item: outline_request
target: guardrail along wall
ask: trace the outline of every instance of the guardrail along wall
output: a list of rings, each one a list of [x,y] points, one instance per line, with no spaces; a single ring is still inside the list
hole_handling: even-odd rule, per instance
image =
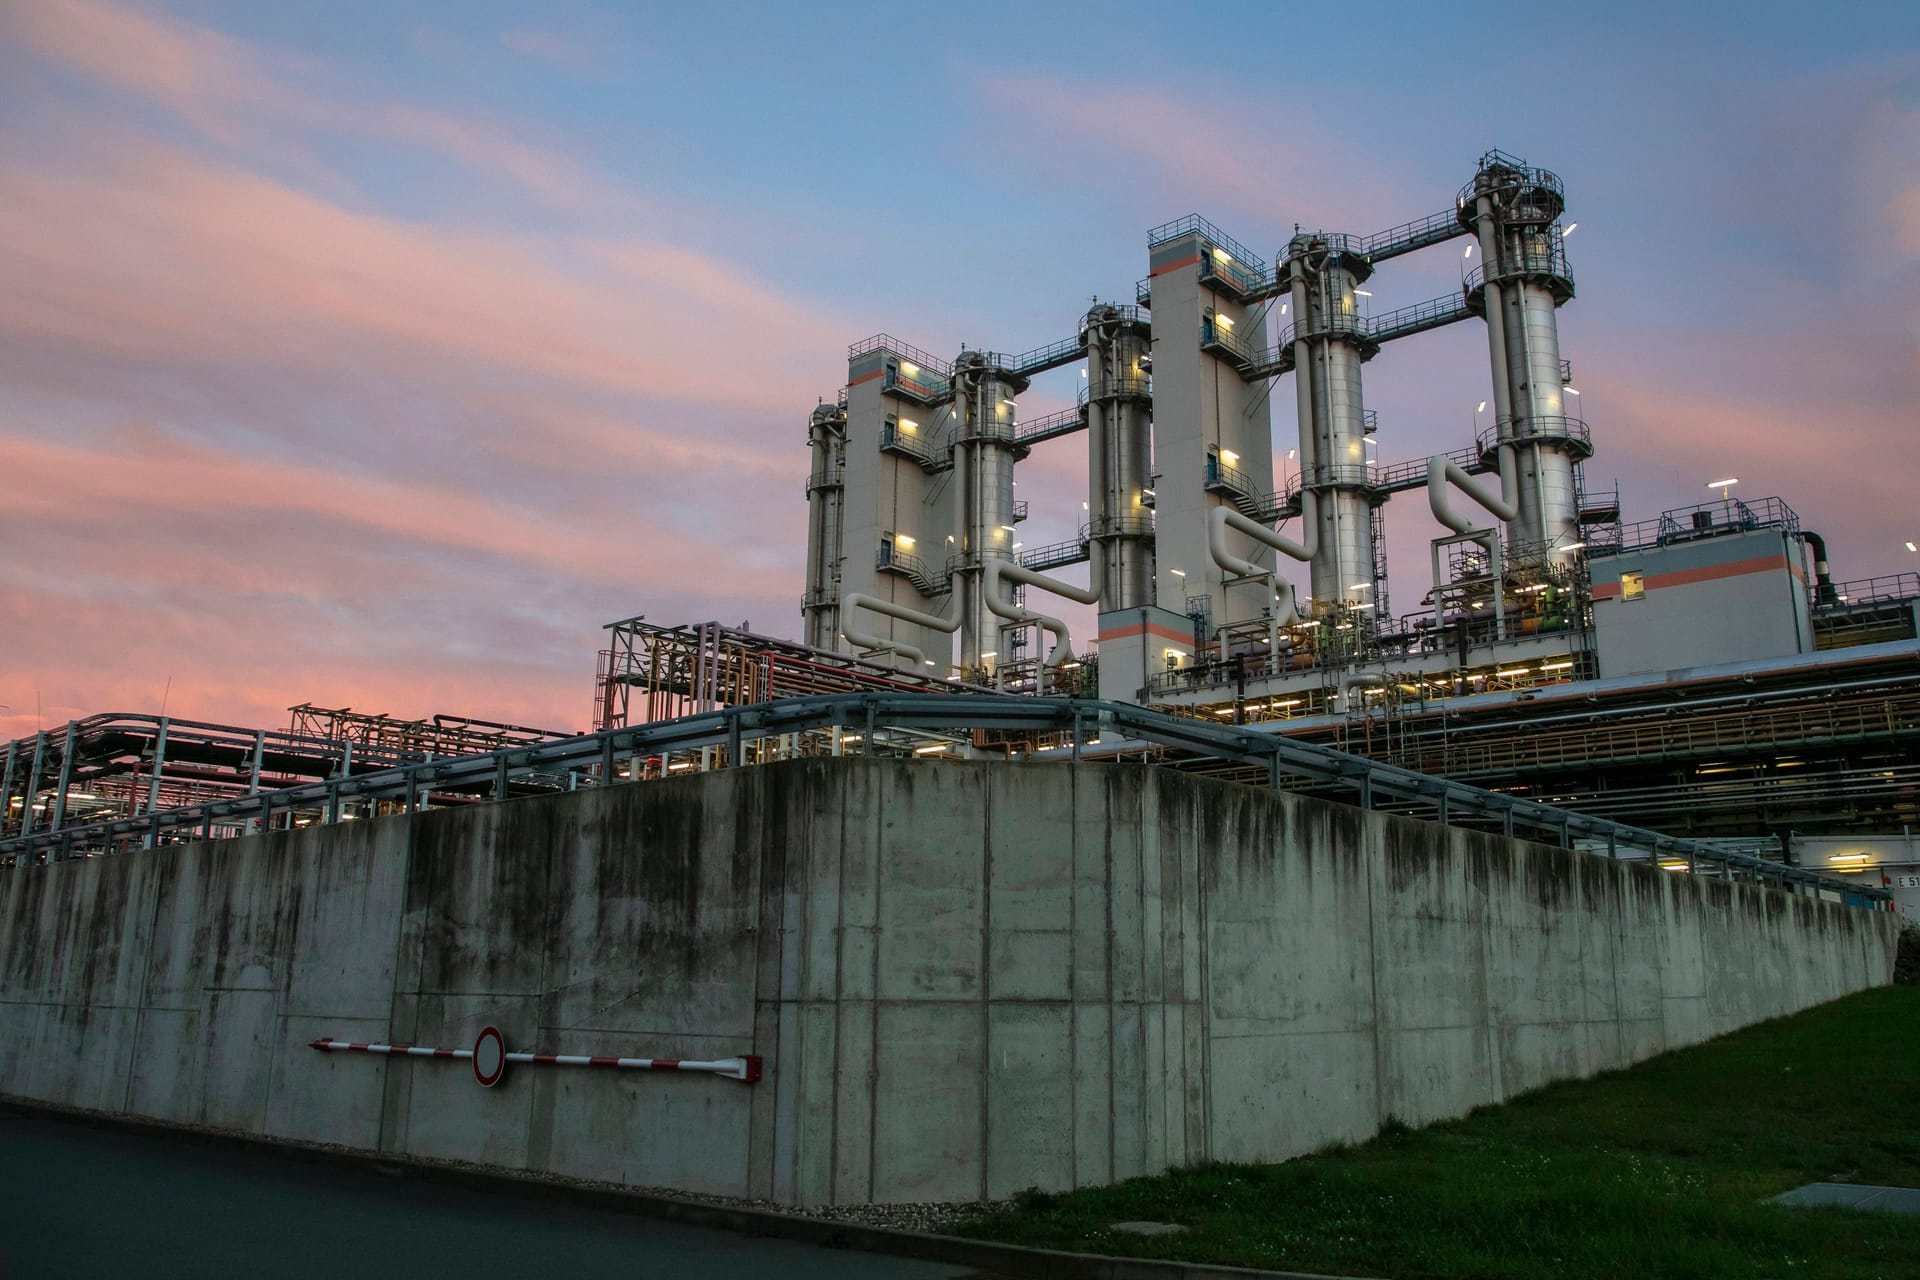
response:
[[[1889,979],[1895,917],[1729,880],[1712,880],[1170,771],[1093,765],[821,759],[56,864],[0,876],[0,1093],[359,1147],[798,1202],[965,1198],[1102,1182],[1204,1158],[1275,1159],[1374,1132],[1388,1117],[1429,1122],[1558,1078],[1588,1074]],[[512,1051],[677,1060],[761,1057],[762,1079],[512,1064],[498,1087],[480,1088],[471,1062],[313,1051],[314,1039],[466,1048],[495,1025]]]

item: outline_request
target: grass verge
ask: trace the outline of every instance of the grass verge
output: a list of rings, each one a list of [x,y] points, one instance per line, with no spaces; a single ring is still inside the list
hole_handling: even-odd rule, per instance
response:
[[[1920,1276],[1920,1217],[1771,1206],[1766,1198],[1813,1180],[1920,1186],[1920,986],[1877,989],[1586,1081],[1560,1084],[1419,1132],[1396,1128],[1373,1140],[1276,1165],[1208,1165],[1062,1195],[1026,1194],[1012,1211],[977,1220],[960,1229],[966,1235],[1031,1246],[1406,1280],[1541,1277],[1568,1280],[1653,1276],[1688,1280],[1788,1276],[1907,1280]],[[1186,1225],[1179,1236],[1141,1237],[1112,1232],[1112,1223],[1142,1219]]]

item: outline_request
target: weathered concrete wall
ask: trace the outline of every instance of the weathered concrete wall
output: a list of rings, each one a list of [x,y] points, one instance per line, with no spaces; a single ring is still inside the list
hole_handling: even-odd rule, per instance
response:
[[[960,1198],[1102,1182],[1203,1158],[1275,1159],[1372,1133],[1390,1116],[1421,1124],[1560,1078],[1599,1071],[1889,979],[1895,918],[1183,775],[1106,766],[811,761],[19,871],[0,877],[0,1093],[299,1138],[797,1202]],[[490,1022],[518,1049],[702,1058],[761,1053],[768,1074],[754,1087],[708,1077],[524,1066],[482,1091],[465,1064],[314,1053],[315,1036],[464,1047]]]

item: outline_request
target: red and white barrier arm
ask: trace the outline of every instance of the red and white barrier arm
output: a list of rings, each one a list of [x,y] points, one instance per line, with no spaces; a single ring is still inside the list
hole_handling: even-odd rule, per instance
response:
[[[705,1073],[750,1083],[759,1081],[762,1071],[762,1058],[752,1055],[708,1061],[655,1058],[506,1052],[503,1057],[504,1062],[540,1065],[578,1066]],[[400,1044],[358,1043],[323,1038],[310,1041],[310,1048],[321,1051],[365,1053],[379,1055],[472,1060],[476,1050],[426,1047]]]

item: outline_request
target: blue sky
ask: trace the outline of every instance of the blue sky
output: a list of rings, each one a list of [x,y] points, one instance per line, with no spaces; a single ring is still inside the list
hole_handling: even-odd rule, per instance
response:
[[[1587,474],[1641,515],[1701,498],[1707,474],[1740,473],[1743,494],[1781,493],[1830,538],[1843,576],[1911,571],[1920,444],[1920,5],[1899,5],[1329,6],[755,6],[136,3],[0,0],[0,469],[18,478],[0,512],[0,734],[38,697],[61,715],[154,705],[166,680],[198,715],[273,724],[299,699],[583,724],[599,623],[631,612],[797,633],[805,410],[844,379],[843,345],[883,329],[930,349],[1023,349],[1068,333],[1091,295],[1126,296],[1145,269],[1146,228],[1195,210],[1269,255],[1296,223],[1366,233],[1446,206],[1487,147],[1516,152],[1566,178],[1579,296],[1562,312],[1563,341],[1599,451]],[[1459,326],[1390,347],[1367,370],[1391,461],[1463,444],[1488,378],[1482,335]],[[1071,532],[1082,465],[1069,447],[1028,464],[1036,541]],[[1443,247],[1390,265],[1373,285],[1381,311],[1457,288],[1459,258]],[[1397,608],[1415,607],[1430,520],[1406,502],[1388,509]],[[1291,396],[1274,398],[1281,450],[1292,436]]]

